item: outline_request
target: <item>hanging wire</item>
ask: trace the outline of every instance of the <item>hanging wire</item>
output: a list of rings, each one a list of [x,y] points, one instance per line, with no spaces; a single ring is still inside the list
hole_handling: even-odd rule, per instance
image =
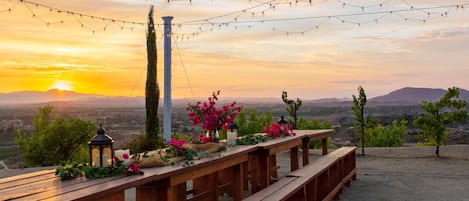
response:
[[[178,46],[177,40],[174,40],[176,48],[178,55],[179,58],[183,69],[185,74],[186,80],[189,86],[189,88],[191,92],[192,97],[194,102],[196,101],[192,85],[191,83],[186,69],[185,66],[182,56],[180,52],[180,50]]]
[[[296,5],[300,2],[312,2],[305,0],[288,1],[276,0],[272,0],[265,2],[261,2],[257,0],[259,4],[240,10],[208,18],[194,20],[178,23],[174,23],[177,27],[198,25],[197,31],[186,33],[172,33],[177,38],[186,39],[198,37],[199,34],[217,29],[233,28],[236,30],[244,26],[250,28],[256,25],[272,22],[299,21],[318,19],[337,19],[339,22],[360,25],[370,23],[376,23],[387,16],[394,15],[401,17],[405,21],[419,21],[426,22],[436,18],[435,15],[446,16],[451,12],[469,5],[469,4],[449,5],[426,7],[419,8],[412,5],[406,0],[401,0],[407,7],[406,9],[384,10],[368,12],[370,11],[364,11],[357,13],[333,15],[329,15],[302,17],[269,19],[264,19],[265,11],[274,10],[277,5],[283,4]],[[81,13],[53,7],[46,5],[37,3],[27,0],[17,0],[10,8],[0,11],[0,13],[5,12],[10,12],[20,3],[24,5],[33,16],[35,18],[48,25],[58,23],[63,23],[71,15],[79,23],[81,27],[94,33],[100,31],[105,31],[111,25],[116,25],[122,30],[133,30],[137,26],[141,26],[145,27],[146,23],[116,19],[91,15]],[[37,15],[30,6],[31,4],[37,8],[41,7],[60,14],[66,14],[65,18],[57,21],[48,21]],[[92,28],[80,20],[84,17],[94,20],[108,21],[102,28]],[[288,31],[284,31],[277,27],[273,27],[272,30],[286,33],[287,35],[293,33],[299,33],[304,34],[305,32],[317,29],[324,21],[302,30],[294,32]],[[374,7],[378,5],[382,8],[384,4],[391,0],[385,0],[378,4],[362,6],[349,3],[343,0],[335,0],[343,5],[363,8]],[[381,15],[371,20],[359,21],[351,20],[347,20],[346,17],[363,16],[366,15]],[[428,18],[413,18],[405,16],[401,13],[417,11],[427,14]],[[242,15],[248,15],[249,13],[255,18],[262,15],[262,19],[244,20],[238,19]],[[217,20],[234,15],[234,17],[228,20],[222,21]],[[443,12],[433,12],[437,9],[448,9]],[[269,7],[260,11],[254,9],[261,8],[267,6]],[[155,24],[155,26],[162,26],[162,24]]]
[[[237,14],[241,14],[253,9],[256,8],[269,4],[269,5],[277,1],[278,0],[270,0],[272,1],[265,2],[251,7],[236,11],[220,15],[212,17],[201,19],[193,20],[177,23],[174,24],[182,24],[180,25],[191,24],[201,22],[206,22],[212,20],[229,16]]]
[[[6,9],[2,10],[0,10],[0,13],[9,12],[10,12],[21,2],[19,1],[18,1],[10,7]]]
[[[459,5],[448,5],[425,7],[415,7],[403,9],[385,10],[369,12],[364,12],[344,14],[332,15],[309,16],[305,17],[282,18],[270,19],[237,20],[233,21],[213,22],[211,23],[217,26],[217,29],[221,29],[227,27],[231,27],[236,29],[242,24],[249,24],[249,28],[255,25],[263,24],[270,27],[275,32],[280,32],[287,35],[294,34],[303,34],[306,32],[318,29],[320,25],[326,22],[326,19],[335,19],[342,23],[354,24],[360,26],[364,24],[376,23],[380,21],[384,18],[393,15],[399,16],[401,18],[405,21],[413,21],[424,22],[424,23],[437,18],[437,16],[447,16],[451,12],[469,5],[469,4],[461,4]],[[301,31],[286,31],[276,27],[268,25],[268,22],[280,22],[295,21],[316,20],[319,19],[323,19],[322,21]],[[427,18],[415,18],[405,17],[402,13],[414,11],[420,11],[426,14]],[[379,15],[376,18],[363,21],[358,21],[346,20],[347,17],[366,16],[370,15]],[[193,35],[198,36],[200,33],[212,31],[216,28],[200,28],[196,31],[191,33],[185,33],[180,35]],[[439,12],[432,12],[437,9],[446,9],[445,11]]]

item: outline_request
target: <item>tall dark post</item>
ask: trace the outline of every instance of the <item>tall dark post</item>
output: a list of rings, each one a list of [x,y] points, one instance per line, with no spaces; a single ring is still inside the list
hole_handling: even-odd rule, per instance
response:
[[[153,6],[150,6],[150,10],[148,16],[148,21],[147,44],[147,76],[145,93],[146,117],[146,132],[147,136],[150,141],[150,146],[154,146],[151,148],[155,148],[157,138],[159,129],[158,112],[158,106],[160,94],[159,93],[159,89],[157,81],[157,57],[156,38],[154,25],[153,18]]]

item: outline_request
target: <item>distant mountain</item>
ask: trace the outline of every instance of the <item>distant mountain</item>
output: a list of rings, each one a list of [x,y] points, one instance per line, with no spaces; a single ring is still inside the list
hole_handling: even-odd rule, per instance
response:
[[[393,104],[410,105],[416,105],[421,104],[421,101],[424,100],[434,102],[440,99],[447,91],[443,89],[421,88],[417,88],[407,87],[394,91],[393,91],[388,94],[369,99],[368,101],[372,104],[384,104],[386,105],[390,104],[395,105]],[[460,88],[460,98],[469,102],[469,91]]]
[[[104,106],[112,107],[125,104],[129,102],[141,102],[142,97],[110,97],[101,95],[91,94],[84,94],[78,93],[71,91],[66,91],[54,89],[45,92],[31,91],[26,91],[7,93],[0,93],[0,105],[17,106],[23,106],[32,105],[30,106],[49,104],[64,104],[70,106],[95,106],[99,107]]]
[[[14,107],[19,106],[30,106],[35,107],[48,104],[72,107],[137,107],[141,108],[145,107],[145,99],[143,96],[135,97],[114,97],[92,94],[83,94],[70,91],[63,91],[54,89],[45,92],[29,91],[6,93],[0,93],[0,106],[10,106]],[[407,87],[389,93],[389,94],[369,99],[368,101],[370,105],[416,105],[420,104],[422,100],[435,101],[445,94],[446,90],[441,89],[421,88],[415,88]],[[238,102],[240,105],[257,107],[259,104],[266,105],[283,105],[281,98],[247,98],[223,97],[220,103],[225,104],[234,101]],[[314,100],[303,100],[303,104],[310,104],[326,106],[335,106],[350,105],[351,98],[325,98]],[[172,105],[176,107],[185,107],[189,103],[194,103],[194,99],[185,98],[181,99],[173,99]],[[469,102],[469,91],[460,88],[460,98]],[[207,100],[204,98],[197,98],[197,100]],[[163,105],[163,100],[160,100],[160,105]]]

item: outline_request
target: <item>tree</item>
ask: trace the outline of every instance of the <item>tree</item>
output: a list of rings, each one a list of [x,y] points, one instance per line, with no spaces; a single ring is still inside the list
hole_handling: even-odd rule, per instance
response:
[[[96,134],[96,129],[93,123],[76,118],[56,116],[52,119],[52,106],[39,107],[38,113],[34,117],[33,123],[36,130],[30,134],[19,132],[16,142],[22,153],[26,166],[50,166],[73,161],[76,162],[88,162],[87,142]]]
[[[153,18],[153,6],[151,6],[148,16],[147,48],[147,76],[145,94],[146,118],[146,128],[147,142],[149,143],[147,148],[153,149],[152,148],[156,147],[156,143],[158,138],[159,127],[158,112],[158,105],[160,96],[159,92],[159,88],[157,82],[157,58],[156,39]]]
[[[367,101],[365,92],[362,86],[359,86],[358,89],[359,93],[359,97],[357,98],[354,94],[353,97],[353,102],[352,109],[355,115],[354,127],[357,134],[361,134],[360,140],[361,142],[362,150],[362,154],[364,157],[365,153],[365,134],[364,129],[365,125],[364,112],[364,108],[366,104]]]
[[[297,120],[298,122],[297,116],[297,112],[301,106],[302,104],[302,99],[301,101],[298,97],[296,101],[295,101],[291,99],[288,99],[287,91],[283,91],[282,94],[282,99],[284,103],[288,105],[287,110],[290,116],[292,116],[293,120],[293,129],[296,129],[297,127]]]
[[[451,122],[464,120],[467,116],[466,105],[466,101],[459,99],[459,89],[456,87],[448,88],[447,93],[437,101],[435,103],[424,101],[422,101],[422,108],[428,113],[423,115],[418,116],[416,120],[413,121],[414,126],[422,130],[422,137],[427,140],[429,144],[437,146],[435,153],[439,158],[439,146],[443,145],[446,139],[447,132],[446,125]]]

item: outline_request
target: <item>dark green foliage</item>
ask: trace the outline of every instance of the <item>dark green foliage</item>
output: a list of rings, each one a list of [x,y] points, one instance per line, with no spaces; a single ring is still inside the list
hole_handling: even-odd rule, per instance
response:
[[[84,176],[91,179],[96,178],[100,178],[116,176],[127,175],[143,174],[143,172],[135,173],[127,170],[128,167],[120,161],[113,167],[93,167],[86,164],[76,163],[68,164],[64,166],[57,168],[55,174],[60,177],[62,181]]]
[[[414,126],[422,130],[422,135],[420,136],[426,140],[428,144],[436,146],[436,150],[435,154],[439,157],[439,146],[443,145],[446,139],[447,132],[446,125],[455,121],[460,121],[464,120],[467,116],[466,101],[459,99],[459,87],[448,88],[447,93],[437,101],[435,103],[424,101],[422,101],[422,107],[428,114],[421,115],[413,122]]]
[[[171,137],[176,140],[184,140],[189,143],[190,143],[191,139],[191,136],[184,134],[173,132],[175,133],[172,133]]]
[[[323,129],[330,129],[332,128],[332,124],[328,122],[320,122],[319,119],[315,118],[314,118],[310,121],[308,121],[302,118],[300,118],[297,129],[300,130],[306,130]]]
[[[22,153],[25,162],[25,166],[49,166],[72,161],[81,162],[87,162],[89,159],[87,149],[87,143],[96,133],[96,129],[93,123],[76,118],[63,117],[57,116],[52,120],[51,114],[52,112],[52,106],[39,107],[39,112],[34,117],[34,122],[35,132],[28,134],[19,132],[16,142]]]
[[[260,133],[264,132],[264,128],[269,125],[271,124],[272,120],[273,112],[272,112],[265,114],[258,114],[258,113],[255,109],[251,109],[247,110],[246,109],[242,109],[238,115],[238,116],[236,120],[236,124],[238,125],[238,132],[240,136],[242,136],[250,134]]]
[[[365,140],[364,142],[365,137],[364,126],[365,128],[364,109],[365,106],[367,101],[366,96],[364,89],[360,86],[358,88],[359,93],[359,97],[357,98],[354,94],[353,97],[353,103],[352,107],[351,107],[355,115],[354,127],[357,134],[361,134],[360,137],[361,144],[362,148],[362,154],[364,157],[365,153]]]
[[[55,175],[58,175],[61,179],[62,181],[72,179],[74,178],[83,176],[84,172],[83,174],[84,165],[75,163],[72,164],[63,166],[56,169]]]
[[[397,147],[402,146],[403,142],[402,138],[406,134],[406,130],[408,122],[403,118],[399,123],[396,119],[392,123],[392,128],[388,127],[384,127],[383,125],[379,123],[371,127],[366,127],[365,144],[368,147]]]
[[[130,149],[131,154],[141,153],[147,151],[154,150],[162,147],[160,146],[163,145],[163,138],[160,136],[158,136],[156,140],[154,140],[158,142],[150,142],[155,139],[149,139],[148,135],[139,135],[139,136],[135,138],[131,141],[127,143],[124,147],[128,149]]]
[[[158,110],[158,105],[160,96],[159,91],[157,80],[157,56],[156,39],[153,18],[153,6],[151,5],[148,17],[147,47],[147,76],[145,94],[146,118],[146,134],[148,137],[149,146],[153,149],[158,145],[154,144],[157,142],[159,129]]]
[[[288,99],[288,96],[287,91],[283,91],[282,94],[282,99],[284,103],[288,105],[287,110],[290,116],[292,116],[293,120],[293,129],[297,129],[298,118],[297,117],[297,112],[302,105],[302,99],[301,101],[298,97],[295,101],[291,99]]]

